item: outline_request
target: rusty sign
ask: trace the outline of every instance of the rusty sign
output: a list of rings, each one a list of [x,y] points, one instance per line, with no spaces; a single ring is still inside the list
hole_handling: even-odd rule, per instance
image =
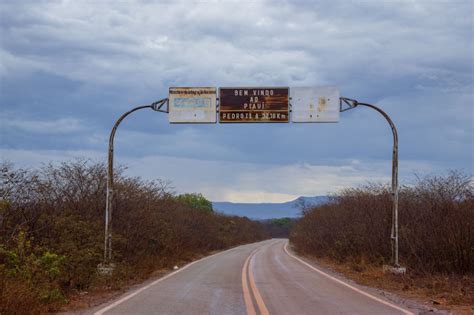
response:
[[[219,89],[219,99],[220,103],[219,108],[219,121],[222,123],[241,123],[276,122],[282,123],[289,122],[289,87],[227,87]]]
[[[217,89],[214,87],[171,87],[169,90],[169,123],[216,123],[216,114],[217,112],[216,107]]]
[[[332,122],[338,122],[340,109],[339,99],[340,97],[338,87],[329,86],[325,87],[297,87],[291,88],[292,121],[295,122],[313,123]]]

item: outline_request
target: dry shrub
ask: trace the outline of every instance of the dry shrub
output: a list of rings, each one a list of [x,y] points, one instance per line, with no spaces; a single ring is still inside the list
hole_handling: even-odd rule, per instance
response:
[[[402,187],[400,193],[399,213],[400,225],[400,251],[401,263],[415,273],[424,274],[441,273],[474,274],[474,187],[470,176],[454,171],[445,176],[431,176],[419,179],[416,185],[409,187]],[[378,185],[369,185],[362,188],[348,189],[332,197],[330,203],[312,208],[304,212],[303,218],[298,222],[291,235],[291,241],[300,252],[320,257],[328,257],[335,260],[359,265],[367,263],[379,265],[390,262],[391,251],[390,238],[392,201],[389,187]]]
[[[0,314],[39,314],[45,311],[46,309],[45,305],[41,303],[36,294],[28,283],[21,281],[21,282],[14,279],[8,279],[2,274],[0,296]]]
[[[74,290],[85,290],[95,285],[103,284],[103,280],[97,277],[96,268],[102,258],[106,176],[106,165],[85,160],[79,160],[56,165],[48,165],[38,170],[15,169],[13,165],[5,163],[1,166],[0,235],[0,314],[17,314],[38,312],[46,308],[54,309],[58,303],[65,303],[67,295]],[[118,265],[117,273],[105,285],[118,287],[132,278],[144,278],[157,269],[172,266],[179,261],[188,260],[206,253],[236,245],[261,240],[268,236],[260,223],[239,217],[230,217],[191,207],[188,203],[181,201],[169,192],[167,184],[159,181],[151,182],[124,176],[121,169],[116,169],[114,209],[112,225],[113,233],[113,259]]]
[[[262,222],[264,225],[266,229],[273,239],[274,238],[288,238],[290,234],[290,232],[297,221],[297,219],[295,218],[283,217],[285,218],[279,218],[264,220]]]

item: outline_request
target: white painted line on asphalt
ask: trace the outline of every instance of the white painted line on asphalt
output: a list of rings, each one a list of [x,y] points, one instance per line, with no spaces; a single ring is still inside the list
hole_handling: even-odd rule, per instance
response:
[[[169,274],[161,278],[156,280],[149,284],[120,299],[109,305],[101,309],[94,313],[94,315],[102,315],[113,308],[135,296],[162,281],[163,281],[184,270],[196,263],[203,261],[210,258],[236,249],[241,246],[239,246],[232,248],[212,255],[204,257],[198,260],[192,262],[186,265],[180,269]]]
[[[291,257],[297,260],[308,267],[324,276],[341,284],[357,292],[378,302],[398,310],[402,312],[407,315],[415,315],[415,314],[398,306],[388,302],[370,294],[359,289],[332,276],[320,270],[312,265],[297,257],[292,254],[288,251],[288,246],[289,242],[286,242],[284,246],[284,251]]]

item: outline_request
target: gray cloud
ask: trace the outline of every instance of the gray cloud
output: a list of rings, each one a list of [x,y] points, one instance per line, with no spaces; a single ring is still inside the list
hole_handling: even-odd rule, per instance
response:
[[[70,156],[59,152],[87,152],[93,155],[106,150],[108,134],[116,118],[127,109],[165,97],[169,86],[281,85],[296,86],[339,85],[342,95],[379,104],[393,117],[399,129],[401,160],[429,171],[451,168],[462,168],[472,171],[473,151],[473,4],[469,1],[440,2],[418,1],[331,1],[179,1],[157,3],[153,1],[120,2],[58,1],[5,1],[0,4],[0,70],[1,114],[4,119],[0,127],[2,149],[32,156],[36,150],[46,156]],[[233,163],[235,169],[244,163],[285,169],[307,164],[319,167],[340,167],[346,160],[379,161],[382,166],[391,156],[391,136],[387,124],[375,113],[362,108],[341,114],[341,123],[331,125],[169,126],[165,115],[140,111],[124,122],[117,135],[117,159],[128,161],[149,156],[194,161],[192,169],[201,163]],[[227,188],[225,179],[216,177],[209,181],[207,190]],[[184,173],[180,168],[175,168],[176,175],[167,177],[190,189],[181,179]],[[267,196],[274,191],[285,193],[270,181]],[[337,181],[349,185],[342,172],[336,173]],[[255,174],[253,180],[265,180],[269,173]],[[158,170],[146,173],[160,178],[162,171]],[[366,179],[378,177],[362,170]],[[325,176],[328,187],[338,188]],[[67,134],[52,131],[63,129]]]
[[[213,200],[225,200],[237,202],[243,202],[251,200],[257,202],[278,202],[294,199],[301,195],[322,195],[329,194],[347,187],[365,184],[369,182],[388,183],[390,179],[390,160],[334,160],[329,164],[297,163],[279,164],[236,162],[221,160],[205,160],[154,155],[148,155],[135,158],[121,156],[119,164],[127,166],[126,172],[130,175],[138,175],[150,180],[158,177],[167,181],[171,181],[178,193],[200,191]],[[49,161],[65,161],[77,158],[90,158],[95,161],[103,161],[105,157],[105,152],[73,150],[64,151],[54,150],[10,150],[0,149],[1,155],[23,167],[38,167]],[[430,161],[403,160],[400,165],[402,177],[406,178],[401,184],[411,184],[415,174],[424,174],[436,172],[439,166]]]
[[[2,117],[1,123],[3,127],[21,130],[28,133],[49,134],[60,134],[76,132],[83,131],[85,127],[80,120],[73,118],[63,118],[51,121],[43,121],[25,120],[21,120],[9,117]]]

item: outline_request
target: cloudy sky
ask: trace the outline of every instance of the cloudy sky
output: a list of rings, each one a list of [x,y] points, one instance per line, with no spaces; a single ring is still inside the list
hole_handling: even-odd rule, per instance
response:
[[[147,104],[165,97],[170,86],[338,86],[342,95],[378,105],[391,115],[399,130],[401,183],[410,183],[416,174],[438,174],[454,168],[473,174],[473,107],[473,1],[465,1],[87,1],[4,1],[0,3],[0,157],[22,167],[36,167],[46,162],[85,158],[105,162],[108,134],[116,119],[133,106]],[[334,124],[291,124],[169,125],[166,114],[145,110],[134,113],[120,127],[116,137],[116,162],[128,166],[127,174],[171,181],[177,192],[201,192],[214,201],[259,202],[276,202],[289,200],[301,195],[321,195],[370,181],[389,182],[391,169],[391,130],[380,115],[366,108],[358,108],[341,114],[341,122]]]

